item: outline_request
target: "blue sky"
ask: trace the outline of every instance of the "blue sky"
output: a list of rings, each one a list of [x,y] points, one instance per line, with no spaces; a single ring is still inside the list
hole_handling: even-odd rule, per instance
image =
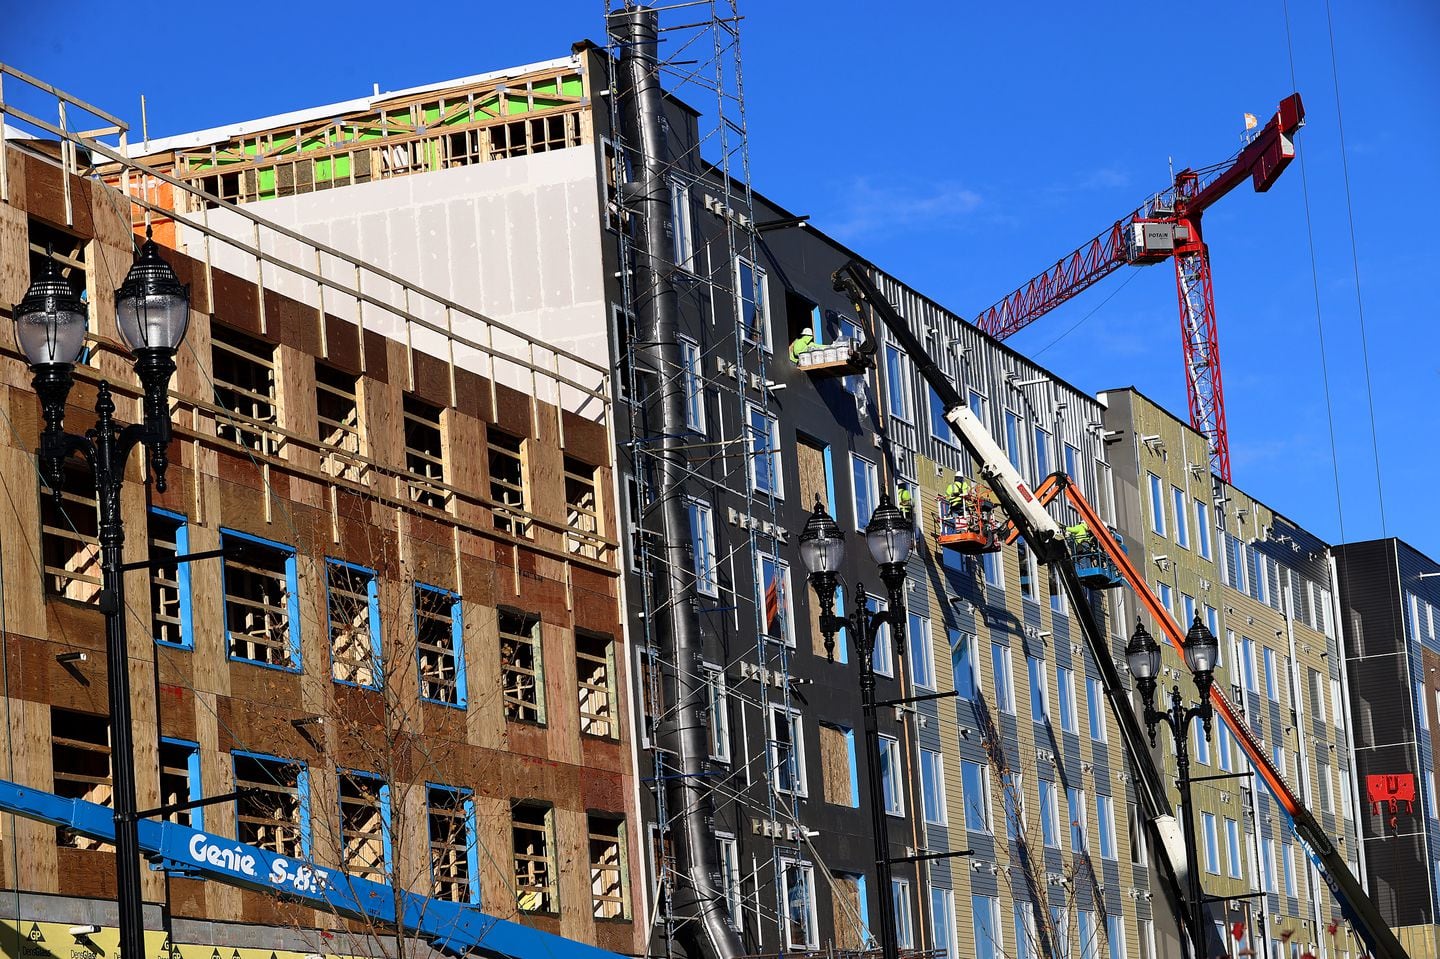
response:
[[[742,0],[745,82],[755,183],[760,189],[963,316],[974,315],[1168,184],[1170,157],[1178,168],[1221,161],[1238,147],[1242,112],[1268,117],[1293,88],[1304,95],[1309,123],[1298,137],[1302,158],[1263,196],[1241,187],[1208,213],[1234,478],[1238,486],[1332,542],[1395,534],[1440,559],[1440,522],[1429,484],[1440,474],[1440,350],[1432,257],[1425,238],[1428,185],[1440,179],[1440,5],[1417,0],[1353,4],[1300,0],[1195,5],[912,2],[881,7],[847,0]],[[427,6],[425,17],[357,0],[345,8],[301,6],[240,17],[219,4],[145,15],[145,37],[124,39],[114,6],[26,4],[6,12],[0,58],[139,124],[139,95],[147,94],[151,134],[159,136],[366,94],[375,82],[392,89],[566,54],[574,39],[603,39],[603,0],[551,0],[543,18]],[[1010,340],[1089,392],[1131,384],[1182,415],[1186,407],[1173,270],[1165,265],[1121,271]],[[1354,260],[1342,158],[1348,160]]]

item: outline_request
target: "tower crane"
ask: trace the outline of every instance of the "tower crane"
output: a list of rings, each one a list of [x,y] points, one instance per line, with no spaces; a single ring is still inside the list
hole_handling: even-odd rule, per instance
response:
[[[1001,341],[1125,265],[1144,265],[1174,259],[1191,426],[1208,439],[1212,471],[1229,483],[1231,476],[1214,299],[1208,248],[1201,233],[1202,216],[1209,207],[1248,178],[1257,192],[1267,192],[1295,156],[1293,137],[1304,124],[1304,108],[1298,92],[1281,101],[1276,113],[1233,158],[1202,169],[1186,169],[1175,175],[1171,186],[1027,283],[977,315],[973,323]]]

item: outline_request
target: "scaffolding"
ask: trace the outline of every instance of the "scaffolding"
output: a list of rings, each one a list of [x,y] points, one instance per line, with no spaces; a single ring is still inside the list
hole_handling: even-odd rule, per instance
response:
[[[791,729],[789,577],[775,560],[780,542],[774,482],[768,482],[776,440],[765,424],[773,409],[767,365],[768,326],[754,217],[740,53],[739,16],[734,0],[704,0],[643,8],[606,0],[611,66],[638,54],[618,18],[653,15],[656,53],[645,65],[664,91],[664,150],[654,156],[626,130],[624,67],[613,69],[609,89],[611,138],[607,148],[612,223],[616,224],[624,335],[617,419],[630,430],[620,454],[637,485],[634,524],[642,635],[636,638],[644,664],[644,733],[655,812],[656,877],[654,954],[674,955],[706,906],[698,898],[720,890],[728,913],[752,914],[767,930],[743,949],[756,954],[772,941],[790,945],[782,928],[789,913],[781,864],[810,856],[793,786],[797,759]],[[664,746],[664,727],[687,709],[711,724],[711,709],[738,709],[741,750],[729,767],[704,764],[703,810],[676,806],[675,778],[698,775]],[[752,833],[770,839],[770,855],[753,854],[741,882],[734,863],[700,861],[718,872],[698,877],[677,869],[673,840],[693,814],[712,826],[723,819],[749,820]],[[700,555],[664,537],[659,515],[668,499],[703,497],[735,530],[723,555]],[[679,326],[706,324],[711,338],[668,360],[638,332],[654,282],[639,277],[652,261],[673,293]],[[675,602],[691,604],[704,634],[732,632],[737,639],[714,666],[678,655],[664,625]],[[669,437],[653,398],[679,392],[688,403],[714,396],[718,430]],[[669,250],[648,249],[657,232],[642,220],[668,210]],[[674,119],[693,116],[677,100],[713,108],[696,116],[693,139]],[[664,480],[664,457],[681,458],[679,489]],[[713,601],[696,592],[697,579],[715,587]],[[681,595],[669,595],[660,583],[687,582]],[[699,686],[707,698],[703,705],[685,701]],[[725,685],[718,690],[707,677],[717,666]],[[731,571],[728,591],[718,583],[721,567]],[[703,225],[692,228],[691,215],[708,214]],[[728,688],[728,703],[709,698]],[[743,937],[750,923],[731,921]],[[666,191],[662,204],[646,191]]]

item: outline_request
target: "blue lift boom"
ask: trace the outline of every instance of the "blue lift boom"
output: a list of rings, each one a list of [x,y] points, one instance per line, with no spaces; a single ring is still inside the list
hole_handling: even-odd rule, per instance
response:
[[[392,887],[173,823],[142,818],[139,823],[140,850],[160,868],[175,874],[215,881],[280,896],[334,914],[393,927],[397,925],[441,951],[464,958],[479,955],[508,959],[623,959],[618,954],[493,916],[474,906],[435,899],[404,891],[400,892],[401,915],[397,924],[397,900]],[[114,843],[115,835],[112,809],[82,800],[65,798],[0,779],[0,810],[59,826],[91,838]]]

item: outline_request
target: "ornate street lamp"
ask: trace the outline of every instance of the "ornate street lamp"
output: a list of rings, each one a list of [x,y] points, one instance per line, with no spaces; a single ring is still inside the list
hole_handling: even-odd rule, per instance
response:
[[[130,449],[145,445],[157,489],[164,490],[171,428],[168,393],[175,366],[174,357],[189,325],[189,292],[162,258],[148,232],[139,257],[115,296],[118,332],[135,355],[134,368],[143,388],[143,424],[122,425],[114,420],[115,405],[109,383],[103,380],[97,389],[95,426],[81,436],[64,432],[64,414],[76,364],[84,347],[87,315],[86,306],[48,257],[45,274],[35,279],[13,312],[17,343],[28,361],[44,418],[39,455],[42,476],[58,500],[63,485],[65,461],[73,454],[83,458],[90,470],[97,490],[102,577],[99,605],[105,618],[112,746],[113,807],[116,836],[116,862],[121,956],[144,956],[141,881],[123,576],[121,557],[124,535],[119,499]]]
[[[874,650],[880,629],[890,624],[898,653],[902,656],[905,617],[903,587],[915,534],[909,518],[894,503],[884,493],[864,532],[866,542],[888,593],[888,609],[872,612],[864,585],[858,585],[850,613],[841,617],[834,614],[834,599],[845,548],[844,533],[819,500],[799,539],[801,555],[820,605],[819,623],[828,658],[833,660],[836,632],[847,627],[856,638],[860,659],[862,704],[867,752],[867,767],[871,790],[870,804],[879,882],[880,936],[883,959],[898,959],[887,819],[882,785],[881,758],[875,700]]]
[[[1191,905],[1191,928],[1189,932],[1193,955],[1198,958],[1204,955],[1205,914],[1192,801],[1188,733],[1191,721],[1198,718],[1202,721],[1204,737],[1209,741],[1213,711],[1209,696],[1218,655],[1218,641],[1197,614],[1186,636],[1183,651],[1200,699],[1194,706],[1185,706],[1178,684],[1172,687],[1169,707],[1163,711],[1155,709],[1155,696],[1162,652],[1155,640],[1139,620],[1125,651],[1126,661],[1140,693],[1152,749],[1156,744],[1158,726],[1163,722],[1172,731],[1177,757],[1177,774],[1183,809],[1183,832],[1186,849],[1188,897]]]

